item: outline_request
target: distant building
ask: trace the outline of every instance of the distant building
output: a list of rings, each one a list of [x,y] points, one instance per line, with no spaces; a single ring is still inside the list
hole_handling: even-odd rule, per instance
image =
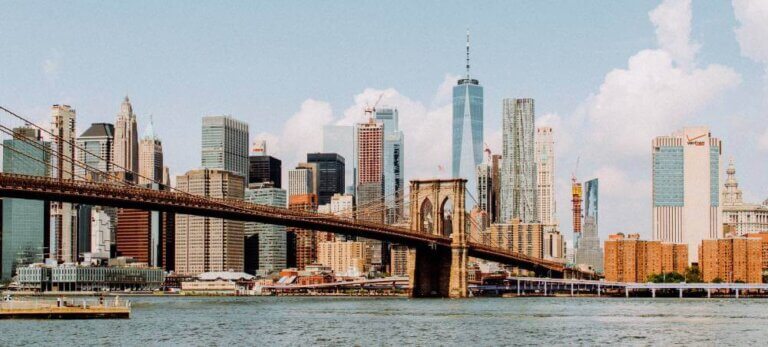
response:
[[[1,206],[2,212],[0,236],[0,280],[10,280],[16,273],[17,268],[26,266],[30,264],[42,262],[50,244],[49,202],[45,201],[10,198],[3,198]],[[50,154],[50,143],[43,141],[39,130],[29,127],[13,128],[13,138],[4,140],[2,154],[2,168],[4,173],[19,174],[45,177],[49,174]]]
[[[688,246],[684,244],[663,243],[659,241],[647,241],[639,239],[639,234],[629,234],[626,238],[623,234],[619,233],[610,236],[605,242],[604,272],[606,281],[613,282],[647,282],[651,275],[660,275],[672,272],[684,274],[688,264]]]
[[[544,231],[544,259],[550,260],[561,261],[565,261],[565,248],[566,248],[564,239],[560,232],[556,230]]]
[[[659,136],[652,141],[653,165],[653,239],[668,242],[689,244],[689,262],[693,263],[699,260],[698,247],[703,239],[715,239],[722,236],[720,197],[719,186],[720,160],[722,145],[720,140],[711,136],[709,129],[705,127],[692,127],[683,129],[669,136]]]
[[[335,153],[307,153],[307,162],[316,166],[317,170],[317,185],[315,189],[317,192],[319,204],[323,205],[330,203],[331,197],[335,194],[343,194],[345,190],[345,158]]]
[[[586,189],[584,202],[585,206],[584,224],[582,234],[579,239],[578,244],[574,244],[575,256],[575,263],[578,265],[588,265],[597,272],[603,272],[603,256],[598,231],[598,186],[598,179],[587,181],[584,185]]]
[[[175,257],[175,215],[171,212],[149,211],[138,209],[119,208],[117,212],[116,243],[117,256],[130,257],[154,267],[160,267],[170,271],[175,269],[169,266],[173,262],[169,257]]]
[[[287,247],[286,227],[277,225],[258,223],[245,223],[249,231],[245,237],[257,237],[258,241],[258,251],[256,264],[252,263],[245,264],[249,268],[256,265],[261,273],[267,274],[279,271],[287,267],[286,259],[287,255],[286,245]],[[276,187],[262,186],[263,187],[255,186],[246,190],[245,195],[245,200],[252,203],[284,208],[287,207],[287,198],[285,190]]]
[[[112,243],[113,243],[111,230],[113,229],[110,216],[102,209],[98,208],[92,210],[91,219],[91,237],[90,239],[91,243],[90,252],[97,257],[110,259],[111,247]]]
[[[313,176],[313,170],[308,167],[298,167],[288,171],[288,193],[289,197],[293,196],[311,194],[315,191],[313,183],[314,183]]]
[[[126,96],[121,106],[120,112],[117,116],[115,124],[114,151],[114,155],[115,171],[125,171],[134,173],[139,171],[138,152],[138,138],[136,116],[133,111],[129,98]]]
[[[150,117],[150,121],[146,128],[144,133],[139,143],[139,168],[138,170],[139,176],[138,180],[139,184],[149,184],[153,183],[164,184],[163,179],[164,171],[162,140],[155,134],[153,121]]]
[[[391,255],[391,276],[408,276],[408,247],[403,245],[392,245],[390,253]]]
[[[355,131],[353,126],[331,125],[325,125],[323,128],[323,146],[322,151],[325,153],[336,153],[345,158],[345,186],[351,189],[351,193],[354,194],[355,176],[354,170],[357,166],[355,160]]]
[[[89,128],[78,137],[76,141],[78,149],[76,150],[77,160],[90,168],[87,170],[81,166],[77,166],[74,173],[81,178],[87,178],[102,179],[105,177],[92,177],[101,172],[109,172],[113,171],[114,125],[107,123],[93,123]]]
[[[358,166],[356,174],[356,203],[358,207],[357,218],[365,221],[377,223],[384,223],[384,198],[383,194],[384,182],[384,125],[370,117],[369,122],[356,124],[356,162]],[[369,248],[370,266],[380,269],[384,267],[389,260],[386,243],[378,240],[364,239],[359,240],[366,242]]]
[[[469,50],[469,33],[467,33],[466,62],[466,75],[459,79],[452,92],[453,101],[452,114],[452,177],[457,178],[466,178],[468,183],[467,188],[469,192],[474,192],[476,179],[474,176],[476,167],[481,164],[482,160],[484,139],[483,134],[483,102],[483,89],[478,80],[470,77]]]
[[[493,185],[492,166],[488,163],[485,162],[477,166],[476,170],[477,188],[475,195],[477,199],[477,205],[480,210],[488,212],[489,216],[492,214]]]
[[[582,213],[583,191],[582,184],[576,180],[576,177],[572,177],[571,192],[572,212],[573,242],[571,255],[575,258],[575,249],[578,247],[580,239],[582,235]]]
[[[176,272],[183,275],[192,275],[212,271],[243,271],[243,258],[244,225],[242,221],[235,221],[216,218],[177,214],[175,222],[175,250]],[[196,195],[214,198],[243,200],[244,188],[244,181],[243,177],[228,171],[209,169],[189,170],[185,175],[177,176],[176,185],[179,190]]]
[[[281,188],[281,179],[282,177],[281,160],[271,156],[265,155],[251,155],[249,158],[249,174],[248,179],[249,184],[258,183],[272,182],[275,188]]]
[[[295,265],[289,262],[289,266],[293,266],[302,271],[306,266],[317,262],[317,231],[298,228],[292,228],[292,233],[295,237],[295,253],[288,255],[295,257]],[[303,195],[294,195],[289,198],[289,209],[301,211],[316,211],[317,207],[317,195],[313,194],[305,194]]]
[[[319,242],[317,248],[317,262],[330,267],[337,276],[359,276],[365,273],[365,245],[363,242],[343,241],[336,241],[334,242]]]
[[[763,232],[759,233],[752,233],[744,235],[748,238],[756,238],[761,240],[761,245],[762,265],[762,269],[764,273],[768,272],[768,232]]]
[[[491,246],[505,249],[535,258],[544,259],[544,253],[543,241],[544,235],[541,223],[524,223],[517,219],[512,219],[509,223],[501,224],[492,224],[490,228],[490,236]]]
[[[216,169],[229,171],[237,174],[243,177],[248,183],[249,167],[249,158],[248,153],[249,139],[248,124],[229,116],[207,116],[202,118],[202,167],[208,169]]]
[[[52,140],[51,177],[58,179],[76,179],[74,161],[69,159],[75,157],[75,146],[76,110],[67,105],[57,105],[52,105],[52,116],[51,133],[55,135]],[[48,256],[62,262],[73,262],[77,260],[77,217],[76,210],[71,203],[58,202],[52,201],[50,209],[51,225],[51,247]]]
[[[385,224],[392,224],[404,219],[403,213],[404,181],[405,174],[404,159],[404,133],[399,129],[398,120],[398,112],[397,108],[385,107],[375,109],[375,119],[384,124],[384,202],[386,206],[385,217]]]
[[[545,232],[549,232],[558,230],[556,213],[555,192],[555,157],[553,131],[551,127],[540,127],[536,129],[535,142],[535,150],[534,155],[536,168],[537,204],[538,219],[544,226]]]
[[[762,268],[763,264],[762,253],[762,238],[742,238],[711,239],[703,240],[699,252],[699,265],[703,282],[712,282],[718,280],[726,282],[762,283]]]
[[[500,222],[505,223],[515,218],[519,219],[525,223],[532,223],[540,221],[537,211],[537,177],[534,159],[534,100],[529,98],[521,99],[515,99],[505,98],[503,102],[503,163],[501,173],[501,217]]]
[[[726,171],[727,177],[722,194],[723,225],[733,230],[736,235],[744,235],[750,233],[768,232],[768,198],[761,204],[752,204],[743,202],[742,196],[742,192],[735,177],[736,171],[732,160]]]

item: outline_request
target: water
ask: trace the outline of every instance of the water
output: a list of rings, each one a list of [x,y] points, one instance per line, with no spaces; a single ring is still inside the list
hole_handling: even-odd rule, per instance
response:
[[[0,346],[37,345],[77,346],[84,345],[196,345],[200,346],[279,345],[460,345],[483,346],[489,345],[570,344],[685,344],[728,345],[765,344],[768,338],[768,299],[714,299],[536,298],[476,298],[467,300],[382,298],[255,297],[133,297],[133,317],[129,320],[82,320],[68,321],[28,320],[0,321]]]

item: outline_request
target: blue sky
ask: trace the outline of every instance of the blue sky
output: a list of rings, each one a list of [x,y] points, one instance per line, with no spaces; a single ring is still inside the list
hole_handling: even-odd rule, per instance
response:
[[[768,36],[766,2],[741,0],[688,2],[669,0],[670,15],[654,23],[649,15],[662,1],[519,1],[475,2],[466,1],[372,2],[252,2],[206,3],[137,1],[125,2],[80,1],[76,2],[1,1],[3,19],[0,23],[0,104],[47,124],[50,104],[69,103],[77,109],[79,132],[93,122],[113,121],[123,96],[130,95],[142,131],[152,113],[173,175],[199,166],[200,121],[201,115],[225,113],[249,122],[252,136],[266,138],[288,168],[309,151],[319,151],[322,124],[349,123],[361,119],[360,108],[385,90],[384,103],[399,107],[406,139],[406,162],[409,178],[439,175],[436,165],[450,163],[448,89],[463,72],[465,31],[469,27],[472,37],[472,73],[485,88],[486,143],[499,152],[502,97],[534,97],[540,123],[554,126],[557,145],[558,209],[563,232],[570,235],[566,188],[576,157],[581,157],[580,178],[601,178],[601,234],[635,231],[650,237],[650,135],[666,135],[682,125],[708,125],[724,142],[724,161],[733,156],[746,199],[756,201],[768,198],[768,125],[766,113],[766,67],[768,50],[761,41]],[[741,41],[734,30],[742,25],[746,33]],[[671,33],[656,35],[658,27],[668,27]],[[671,43],[662,44],[659,37],[671,37]],[[733,9],[743,9],[739,19]]]

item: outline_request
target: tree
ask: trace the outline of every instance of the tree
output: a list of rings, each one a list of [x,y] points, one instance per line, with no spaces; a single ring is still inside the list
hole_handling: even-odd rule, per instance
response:
[[[691,266],[686,269],[685,274],[685,281],[689,283],[700,283],[702,282],[700,269],[696,266]]]
[[[666,272],[668,273],[657,274],[653,274],[648,277],[648,281],[654,283],[677,283],[681,282],[685,280],[684,276],[678,273],[674,272]]]
[[[722,283],[725,281],[719,277],[717,277],[712,280],[712,283]]]

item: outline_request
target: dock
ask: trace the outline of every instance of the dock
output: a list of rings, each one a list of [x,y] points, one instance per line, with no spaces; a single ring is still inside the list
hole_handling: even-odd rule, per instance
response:
[[[0,302],[0,319],[126,319],[130,318],[131,308],[130,302],[125,300],[121,301],[116,297],[114,298],[95,300],[88,300],[80,298],[74,299],[59,298],[55,301],[51,300],[6,300]]]

